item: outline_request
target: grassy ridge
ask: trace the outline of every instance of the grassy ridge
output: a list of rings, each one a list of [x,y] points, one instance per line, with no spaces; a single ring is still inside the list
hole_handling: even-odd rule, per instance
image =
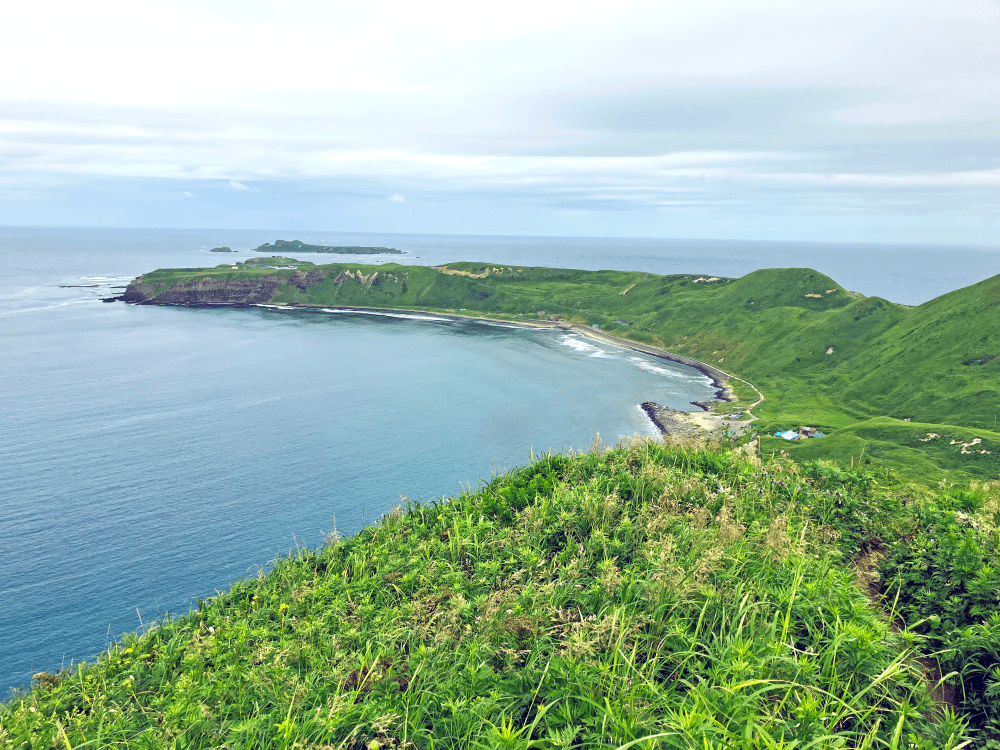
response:
[[[494,266],[458,262],[442,270],[415,266],[338,264],[302,267],[325,270],[325,282],[304,288],[280,285],[273,301],[286,304],[401,307],[492,315],[512,320],[537,319],[539,311],[569,323],[596,325],[613,334],[696,358],[754,382],[768,397],[759,410],[764,434],[805,424],[819,427],[836,439],[798,444],[764,440],[767,450],[787,449],[794,456],[815,457],[823,453],[842,461],[873,460],[904,468],[912,480],[934,485],[942,478],[957,480],[997,476],[1000,421],[1000,276],[950,293],[914,308],[849,293],[829,277],[808,269],[766,269],[735,279],[687,275],[661,276],[645,273]],[[224,266],[217,269],[169,269],[147,274],[147,280],[164,285],[200,277],[243,278],[275,271],[234,271]],[[904,418],[923,425],[927,432],[982,439],[989,444],[973,453],[921,442]]]
[[[995,584],[997,497],[981,491],[943,498],[941,507],[913,503],[878,474],[777,460],[763,464],[731,452],[639,443],[606,452],[549,457],[452,500],[395,512],[352,538],[279,560],[269,575],[237,584],[186,617],[141,636],[129,635],[95,664],[38,677],[34,691],[0,708],[0,747],[465,748],[956,748],[972,731],[961,717],[935,709],[915,653],[964,622],[956,608],[935,632],[921,625],[937,604],[921,596],[923,582],[892,573],[885,608],[905,600],[906,611],[885,613],[859,590],[850,562],[864,552],[898,547],[893,570],[905,570],[927,547],[898,545],[927,525],[956,523],[950,504],[961,503],[966,524],[976,522],[978,559],[928,558],[935,572],[955,581],[959,563],[984,591]],[[968,647],[987,672],[977,683],[951,680],[968,691],[978,747],[986,747],[1000,717],[989,715],[989,691],[1000,689],[981,644],[1000,646],[1000,620]]]

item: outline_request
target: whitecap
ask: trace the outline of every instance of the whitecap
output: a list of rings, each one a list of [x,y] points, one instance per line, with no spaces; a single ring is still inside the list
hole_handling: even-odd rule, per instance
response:
[[[588,352],[598,352],[603,351],[596,346],[585,340],[578,337],[570,336],[564,336],[560,338],[559,343],[563,345],[568,346],[581,353]]]
[[[655,364],[639,357],[630,357],[629,359],[639,367],[644,370],[669,377],[674,378],[693,381],[709,381],[710,379],[701,372],[685,366],[685,370],[658,366]]]

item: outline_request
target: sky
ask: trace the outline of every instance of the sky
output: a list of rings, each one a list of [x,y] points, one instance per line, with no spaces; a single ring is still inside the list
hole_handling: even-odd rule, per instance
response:
[[[0,51],[0,225],[250,228],[449,233],[611,236],[1000,245],[1000,0],[752,0],[676,0],[448,2],[322,2],[97,0],[87,3],[41,0],[5,8],[5,41]]]

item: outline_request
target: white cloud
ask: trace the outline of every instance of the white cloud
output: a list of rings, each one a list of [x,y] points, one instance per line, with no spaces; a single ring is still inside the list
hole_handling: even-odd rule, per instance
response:
[[[44,4],[19,3],[5,12],[6,25],[21,30],[0,46],[0,67],[19,72],[0,79],[0,173],[218,181],[236,191],[254,191],[267,180],[384,179],[375,195],[390,193],[398,184],[412,202],[418,192],[507,189],[596,196],[604,204],[630,202],[614,196],[630,192],[651,205],[654,191],[692,193],[721,205],[743,188],[763,202],[776,189],[787,202],[790,188],[832,191],[983,190],[995,187],[1000,151],[994,132],[1000,117],[1000,7],[990,0],[816,0],[807,4],[790,0],[581,0],[575,4],[514,0],[502,6],[444,0],[331,3],[320,0],[200,3],[193,0],[96,0],[87,4],[58,0]]]
[[[406,198],[402,195],[397,193],[391,196],[389,200],[393,202],[404,202]]]

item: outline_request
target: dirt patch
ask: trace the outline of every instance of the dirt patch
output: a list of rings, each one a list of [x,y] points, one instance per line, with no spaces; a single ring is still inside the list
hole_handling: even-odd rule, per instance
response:
[[[958,693],[955,687],[943,681],[941,673],[935,660],[927,657],[919,657],[914,660],[920,665],[921,675],[927,686],[935,707],[927,718],[940,720],[944,715],[945,708],[959,714],[963,713]],[[858,587],[866,596],[874,607],[886,614],[882,597],[881,581],[878,572],[878,568],[886,553],[881,550],[871,550],[855,558],[853,566],[855,577]],[[890,621],[889,626],[891,632],[899,632],[899,626]]]
[[[443,274],[452,275],[458,275],[480,279],[485,278],[492,273],[497,274],[502,274],[505,270],[509,272],[513,272],[512,268],[494,267],[486,268],[484,271],[478,274],[466,271],[450,269],[446,266],[430,267]]]

